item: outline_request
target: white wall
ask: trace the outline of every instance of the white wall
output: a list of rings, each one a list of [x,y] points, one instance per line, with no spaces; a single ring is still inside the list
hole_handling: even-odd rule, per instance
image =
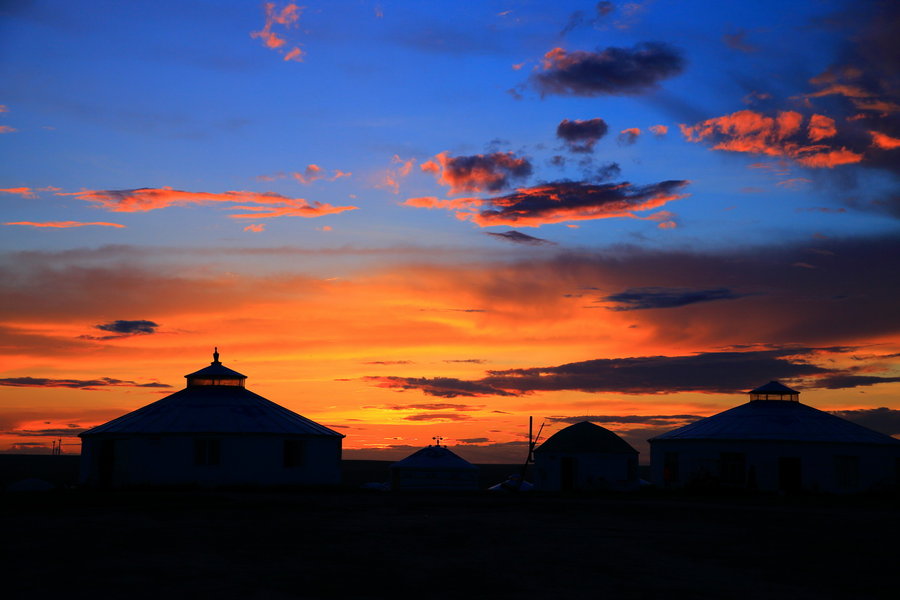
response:
[[[662,486],[681,487],[698,478],[720,476],[721,454],[727,452],[743,453],[746,458],[746,471],[754,467],[757,490],[779,491],[779,457],[799,457],[801,465],[801,486],[803,490],[836,493],[850,493],[866,491],[880,486],[897,484],[897,462],[900,457],[900,447],[870,445],[764,441],[674,440],[651,441],[651,476],[653,483]],[[666,452],[678,452],[679,481],[666,483],[664,475]],[[837,465],[842,460],[835,457],[857,457],[858,468],[855,479]]]
[[[94,436],[83,440],[81,482],[92,486],[98,483],[98,456],[104,439],[115,440],[112,486],[173,485],[219,486],[228,485],[315,485],[340,483],[341,438],[328,436],[236,435],[198,435],[122,436]],[[218,465],[195,465],[195,440],[199,438],[220,440],[220,456]],[[294,467],[284,467],[283,446],[285,439],[298,439],[304,442],[304,459],[301,465]]]
[[[535,489],[553,491],[562,489],[562,465],[564,456],[574,460],[574,489],[589,490],[628,490],[638,488],[637,465],[638,454],[582,453],[563,454],[557,453],[535,453]]]

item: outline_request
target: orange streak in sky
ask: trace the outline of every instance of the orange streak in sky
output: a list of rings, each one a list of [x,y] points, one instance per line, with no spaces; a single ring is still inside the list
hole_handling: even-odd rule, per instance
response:
[[[88,226],[102,226],[118,228],[125,228],[125,225],[106,222],[88,222],[66,221],[59,222],[8,222],[3,224],[8,225],[12,225],[29,226],[41,228],[70,228]]]

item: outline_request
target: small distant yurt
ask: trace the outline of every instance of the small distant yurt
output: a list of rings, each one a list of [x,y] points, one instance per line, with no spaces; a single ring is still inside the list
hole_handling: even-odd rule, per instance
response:
[[[401,461],[394,463],[390,466],[391,482],[391,489],[408,491],[417,490],[478,490],[478,468],[439,443],[420,449]]]
[[[897,485],[900,481],[900,441],[801,403],[798,392],[776,381],[772,381],[749,392],[749,402],[650,439],[652,480],[655,484],[675,488],[693,484],[772,491],[817,491],[833,493],[851,493]]]
[[[152,486],[270,486],[334,484],[340,481],[341,448],[343,435],[245,389],[246,376],[222,365],[217,350],[210,365],[186,376],[186,388],[146,406],[82,433],[81,482],[86,485],[100,487]]]
[[[552,435],[534,451],[535,488],[539,490],[556,491],[587,490],[610,490],[623,491],[636,489],[638,485],[638,451],[613,432],[586,420],[567,427]]]

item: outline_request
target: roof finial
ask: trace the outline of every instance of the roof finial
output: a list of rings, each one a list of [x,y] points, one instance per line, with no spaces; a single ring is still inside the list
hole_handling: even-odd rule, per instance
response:
[[[214,346],[214,350],[213,357],[214,359],[213,364],[219,364],[219,357],[218,348]]]
[[[443,439],[443,437],[439,436],[435,436],[432,438],[435,442],[435,446],[438,447],[439,447],[442,445],[440,444]]]

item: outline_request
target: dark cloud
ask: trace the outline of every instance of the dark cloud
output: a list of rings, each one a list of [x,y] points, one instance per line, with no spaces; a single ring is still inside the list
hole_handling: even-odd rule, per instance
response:
[[[409,421],[458,421],[467,420],[471,418],[469,415],[454,413],[421,413],[419,414],[406,416],[402,419]]]
[[[684,197],[682,190],[689,182],[681,180],[671,180],[643,186],[635,186],[629,183],[605,184],[591,184],[580,182],[552,182],[528,188],[521,188],[508,195],[478,200],[478,206],[490,206],[472,213],[458,212],[457,217],[470,220],[483,227],[498,225],[536,226],[575,220],[591,220],[605,218],[632,217],[634,212],[658,208],[667,203]]]
[[[514,230],[512,230],[505,232],[484,232],[488,235],[500,239],[518,244],[537,246],[546,245],[557,245],[556,243],[545,239],[531,236]]]
[[[594,183],[598,183],[611,180],[619,177],[621,173],[621,169],[618,163],[614,162],[608,162],[596,168],[597,169],[591,173],[586,173],[586,179]]]
[[[170,385],[155,382],[147,383],[142,383],[105,377],[93,380],[59,379],[23,377],[0,378],[0,386],[19,387],[46,387],[53,388],[57,387],[88,390],[93,390],[103,387],[116,387],[120,386],[154,388],[170,388]]]
[[[399,365],[414,364],[413,361],[407,360],[387,360],[383,361],[363,361],[362,365],[363,364],[372,365]]]
[[[569,151],[576,153],[592,153],[595,145],[608,131],[608,125],[601,117],[588,120],[573,120],[565,119],[559,123],[556,133],[557,137],[564,141]]]
[[[105,336],[92,339],[108,339],[122,337],[127,337],[137,335],[143,335],[154,334],[159,326],[157,323],[147,320],[118,320],[104,324],[100,324],[93,326],[97,329],[115,334],[114,336]]]
[[[564,36],[574,30],[583,26],[589,26],[600,27],[604,22],[606,17],[615,11],[615,6],[612,2],[606,1],[601,1],[596,4],[593,18],[590,18],[586,12],[579,10],[572,13],[569,18],[566,25],[560,32],[560,36]]]
[[[812,349],[788,349],[741,352],[711,352],[685,356],[660,356],[589,360],[557,366],[491,371],[479,383],[510,392],[526,393],[536,391],[577,390],[587,392],[613,392],[631,394],[649,394],[682,392],[733,393],[753,388],[771,379],[786,380],[826,374],[829,370],[806,362]]]
[[[77,427],[44,429],[38,430],[13,430],[1,432],[7,435],[25,437],[76,437],[81,433],[88,430],[89,428],[77,426]]]
[[[543,70],[533,74],[529,81],[543,96],[548,94],[577,96],[630,95],[640,94],[656,88],[660,81],[678,74],[684,69],[684,61],[680,52],[662,43],[646,42],[630,48],[610,47],[596,52],[584,51],[574,51],[570,53],[560,47],[545,53],[543,64]]]
[[[467,444],[478,444],[485,443],[490,441],[490,439],[485,437],[478,437],[474,438],[458,438],[456,441],[460,443]]]
[[[477,411],[482,409],[484,405],[474,405],[447,403],[418,403],[420,404],[397,405],[392,405],[383,407],[392,410],[415,410],[438,411],[444,410],[463,411]]]
[[[850,373],[841,373],[821,378],[816,380],[816,387],[826,389],[845,389],[872,385],[880,383],[896,382],[900,382],[900,377],[882,377],[867,375],[857,375]]]
[[[876,431],[893,436],[900,435],[900,410],[892,409],[885,407],[878,408],[836,411],[830,411],[832,414]]]
[[[695,290],[680,288],[645,287],[647,288],[634,288],[615,294],[607,296],[603,300],[616,303],[622,306],[610,307],[609,310],[618,311],[680,307],[701,302],[736,299],[745,296],[745,294],[738,294],[727,288],[699,289]]]
[[[465,363],[478,364],[482,364],[486,361],[483,359],[477,359],[474,358],[470,359],[445,359],[444,362],[449,363]]]
[[[744,392],[772,379],[799,382],[798,387],[853,387],[898,381],[900,378],[870,376],[865,382],[851,377],[846,386],[841,386],[837,378],[846,372],[816,365],[809,361],[822,350],[837,351],[841,349],[789,348],[738,352],[709,352],[683,356],[656,356],[590,360],[555,366],[488,371],[485,377],[473,381],[445,378],[368,377],[379,386],[404,390],[417,389],[428,395],[447,397],[515,396],[539,392],[572,390],[591,393],[664,394],[683,392],[724,393]]]
[[[564,36],[585,24],[586,20],[586,13],[580,10],[572,13],[563,29],[560,32],[559,36]]]
[[[467,381],[454,378],[436,377],[431,379],[425,378],[401,377],[391,376],[387,377],[370,376],[362,378],[378,387],[402,390],[419,390],[428,395],[447,398],[463,397],[504,396],[514,396],[518,394],[503,391],[474,381]]]
[[[111,323],[107,323],[103,325],[95,325],[94,327],[103,331],[108,331],[114,333],[119,333],[125,335],[135,335],[152,333],[156,333],[157,324],[152,321],[143,321],[145,320],[132,321],[118,320]]]
[[[549,417],[546,419],[552,422],[568,423],[573,424],[585,421],[601,424],[644,424],[656,426],[665,426],[674,427],[693,422],[705,417],[694,415],[654,415],[650,416],[644,415],[585,415],[583,416],[561,417]]]
[[[474,192],[496,192],[510,187],[514,182],[524,180],[532,174],[533,168],[528,158],[516,156],[513,152],[499,152],[452,157],[445,152],[436,156],[436,160],[431,160],[421,165],[421,170],[437,175],[440,184],[451,186],[451,194]]]

